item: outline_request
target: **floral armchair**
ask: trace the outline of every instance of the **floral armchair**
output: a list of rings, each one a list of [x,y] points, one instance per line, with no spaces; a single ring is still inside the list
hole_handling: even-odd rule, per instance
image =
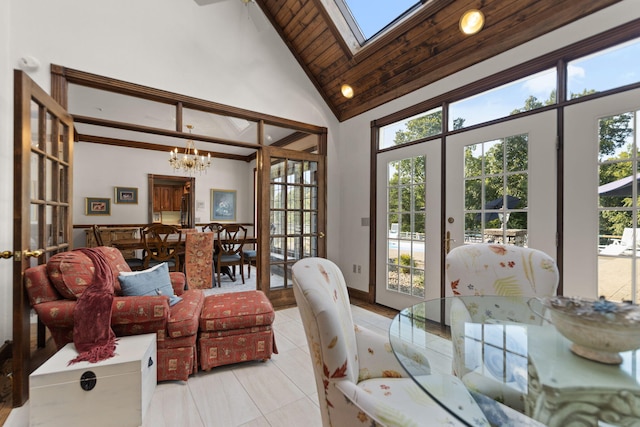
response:
[[[348,293],[342,273],[333,262],[319,258],[304,258],[293,266],[293,289],[304,326],[311,355],[318,393],[323,425],[336,427],[358,425],[366,426],[381,425],[398,426],[421,425],[436,426],[441,425],[454,426],[463,424],[435,402],[410,379],[393,354],[387,339],[362,327],[353,324]],[[415,360],[421,359],[428,371],[428,362],[416,354]],[[476,405],[470,395],[465,404]],[[414,358],[409,353],[404,356]]]
[[[539,250],[511,245],[485,244],[471,244],[457,247],[450,251],[446,258],[446,279],[454,296],[496,296],[539,297],[555,295],[559,278],[557,266],[553,258]],[[524,411],[524,395],[527,391],[527,372],[526,359],[509,359],[509,354],[492,354],[473,340],[465,340],[465,334],[474,334],[471,330],[475,322],[483,321],[484,314],[471,301],[453,300],[450,313],[451,332],[454,351],[453,358],[453,371],[470,389],[475,390],[520,411]],[[514,323],[540,324],[543,320],[526,307],[520,298],[512,301],[502,301],[494,310],[504,310],[502,317]],[[526,335],[518,328],[509,328],[508,345],[515,349],[526,348]],[[506,356],[506,363],[521,363],[510,371],[509,376],[504,372],[502,362]],[[492,340],[491,333],[500,333],[500,328],[485,328],[484,332],[487,340]],[[465,343],[478,345],[476,349],[465,348]]]
[[[170,380],[187,380],[189,375],[197,371],[197,360],[196,343],[200,314],[204,300],[204,295],[201,290],[185,290],[185,276],[181,272],[168,272],[174,294],[180,297],[180,301],[170,306],[168,295],[138,296],[123,296],[118,278],[119,272],[132,272],[119,250],[109,247],[100,247],[115,277],[114,284],[115,295],[112,307],[111,327],[117,336],[124,336],[151,333],[157,334],[157,381]],[[27,269],[25,273],[25,284],[30,303],[45,326],[49,329],[58,349],[73,341],[74,311],[78,298],[92,282],[94,269],[92,261],[80,251],[69,251],[53,255],[48,263]]]

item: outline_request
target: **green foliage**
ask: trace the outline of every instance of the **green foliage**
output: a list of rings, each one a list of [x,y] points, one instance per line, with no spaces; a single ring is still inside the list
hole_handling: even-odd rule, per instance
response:
[[[520,203],[511,209],[528,207],[528,141],[526,135],[514,135],[500,140],[464,147],[465,180],[465,208],[471,210],[481,210],[483,201],[487,202],[504,197],[505,193],[518,198]],[[419,156],[392,162],[395,172],[389,182],[389,224],[398,222],[401,232],[424,233],[426,215],[425,208],[426,156]],[[629,145],[621,151],[633,133],[633,112],[602,118],[599,122],[599,160],[601,164],[599,172],[600,184],[607,183],[633,174],[633,147]],[[600,234],[621,235],[625,227],[631,227],[633,223],[631,212],[632,199],[628,197],[611,196],[599,198],[602,207],[630,207],[629,211],[604,210],[600,216]],[[421,140],[442,133],[442,110],[407,121],[405,129],[396,131],[394,143],[398,145]],[[516,114],[555,104],[558,95],[554,89],[547,100],[542,101],[533,96],[527,97],[522,108],[514,109],[511,114]],[[527,229],[527,213],[515,213],[510,215],[508,227]],[[477,231],[481,226],[478,215],[468,214],[465,219],[465,229]],[[453,122],[453,129],[462,129],[465,118],[456,118]],[[485,228],[500,228],[500,221],[495,219],[484,224]],[[581,93],[570,94],[572,99],[591,94],[596,91],[584,89]],[[410,265],[402,261],[400,265]]]

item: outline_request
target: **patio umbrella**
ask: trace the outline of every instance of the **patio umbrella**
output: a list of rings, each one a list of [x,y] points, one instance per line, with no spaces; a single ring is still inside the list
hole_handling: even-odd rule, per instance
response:
[[[503,208],[505,198],[501,197],[485,203],[484,209],[499,209]],[[519,205],[520,201],[518,197],[507,195],[506,198],[506,209],[514,209]],[[489,213],[485,213],[485,222],[491,221],[491,220],[499,218],[498,213],[496,212]],[[482,214],[478,213],[476,216],[476,220],[480,220]]]
[[[632,175],[598,186],[598,194],[601,196],[624,196],[628,197],[632,196],[632,187],[634,179]],[[640,179],[640,175],[636,174],[635,180]]]

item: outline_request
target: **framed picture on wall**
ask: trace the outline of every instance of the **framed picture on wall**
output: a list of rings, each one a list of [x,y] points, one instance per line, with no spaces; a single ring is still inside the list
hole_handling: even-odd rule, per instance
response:
[[[115,203],[122,204],[138,204],[138,188],[124,187],[115,187]]]
[[[161,212],[154,212],[153,215],[152,222],[155,223],[161,223],[162,221],[162,217]]]
[[[86,197],[85,215],[110,215],[110,203],[111,199],[107,198],[102,198]]]
[[[236,190],[229,190],[211,189],[211,221],[235,221],[236,217]]]

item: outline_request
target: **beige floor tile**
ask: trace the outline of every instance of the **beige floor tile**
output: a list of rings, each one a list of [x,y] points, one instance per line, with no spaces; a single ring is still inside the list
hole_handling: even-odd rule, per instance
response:
[[[169,427],[178,425],[186,427],[205,427],[194,401],[190,390],[186,382],[164,382],[157,385],[145,418],[143,423],[143,427]]]
[[[316,427],[322,427],[321,415],[319,409],[309,398],[305,398],[297,400],[274,411],[265,415],[267,419],[272,427],[289,427],[293,426]]]
[[[315,393],[316,389],[315,379],[311,362],[309,355],[299,348],[296,348],[279,354],[277,359],[273,360],[277,367],[307,395]]]
[[[254,402],[263,414],[271,412],[278,408],[297,400],[305,396],[304,394],[283,372],[272,360],[268,362],[248,365],[246,369],[240,369],[234,370],[234,373]]]
[[[274,329],[275,340],[277,348],[279,353],[285,352],[294,349],[299,347],[286,337],[286,332],[282,333],[277,325]],[[272,356],[274,359],[279,355],[274,353]]]
[[[219,370],[213,369],[208,372],[203,372],[189,379],[188,385],[205,426],[237,426],[262,416],[262,414],[254,403],[252,399],[234,374],[235,370],[249,369],[253,361],[245,364],[240,364],[233,369]]]
[[[278,334],[283,336],[288,339],[297,346],[306,346],[307,344],[306,337],[303,326],[301,322],[293,321],[285,322],[278,325],[277,328]]]
[[[262,417],[253,420],[238,427],[272,427],[264,416],[260,416]]]

